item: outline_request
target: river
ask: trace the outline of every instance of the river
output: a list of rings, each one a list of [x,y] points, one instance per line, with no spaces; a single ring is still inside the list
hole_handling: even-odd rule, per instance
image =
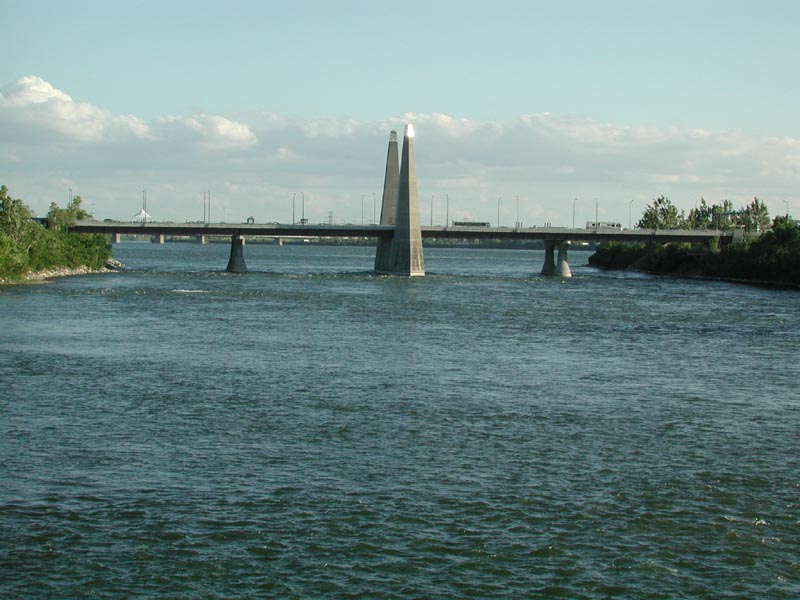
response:
[[[540,278],[543,251],[426,248],[427,277],[410,279],[372,275],[374,248],[364,247],[247,245],[248,275],[226,274],[228,245],[130,243],[115,246],[114,255],[127,265],[120,273],[69,277],[42,284],[0,287],[0,597],[7,598],[691,598],[800,598],[800,292],[593,270],[581,251],[570,254],[573,279]]]

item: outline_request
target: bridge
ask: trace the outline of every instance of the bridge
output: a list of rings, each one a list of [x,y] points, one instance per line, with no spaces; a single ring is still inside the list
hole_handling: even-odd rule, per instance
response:
[[[245,237],[261,236],[279,238],[294,237],[343,238],[377,238],[375,270],[380,273],[410,276],[425,275],[422,239],[456,239],[543,240],[545,244],[545,260],[541,273],[547,276],[571,277],[568,261],[568,247],[573,242],[603,241],[644,242],[668,243],[673,242],[708,243],[713,240],[732,241],[734,233],[730,231],[706,230],[620,230],[607,228],[585,229],[538,227],[523,228],[468,226],[421,226],[420,222],[413,150],[414,130],[408,124],[404,135],[402,161],[398,170],[398,148],[396,132],[391,132],[386,165],[380,224],[360,225],[263,224],[124,222],[79,221],[70,228],[75,233],[131,234],[158,236],[192,236],[200,238],[210,235],[231,237],[231,248],[227,271],[241,274],[247,271],[244,255]]]

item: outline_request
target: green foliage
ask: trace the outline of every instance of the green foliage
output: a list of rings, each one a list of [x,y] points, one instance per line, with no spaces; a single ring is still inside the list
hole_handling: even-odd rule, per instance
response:
[[[55,202],[51,202],[47,216],[49,229],[65,231],[78,220],[86,219],[90,216],[88,212],[84,210],[80,207],[82,200],[79,196],[75,196],[70,202],[67,207],[62,209]]]
[[[759,201],[757,197],[754,197],[753,201],[738,212],[735,220],[736,224],[743,227],[749,232],[758,232],[766,230],[770,224],[768,209],[764,203]]]
[[[83,266],[99,270],[111,256],[110,245],[105,236],[98,234],[71,234],[67,232],[68,225],[78,219],[86,218],[87,213],[80,208],[80,198],[76,197],[65,210],[52,203],[48,215],[48,230],[32,219],[32,211],[20,200],[10,198],[6,186],[0,186],[0,277],[22,277],[26,272],[66,267],[73,268]]]
[[[787,218],[781,216],[774,219],[771,229],[758,238],[724,246],[718,251],[714,248],[705,248],[683,244],[650,245],[618,243],[603,244],[589,260],[590,265],[606,268],[618,269],[633,268],[653,273],[686,275],[800,285],[800,228]],[[749,217],[756,218],[754,210]],[[754,204],[750,208],[761,209]]]
[[[8,236],[14,244],[23,244],[32,227],[32,214],[28,207],[20,200],[11,198],[5,185],[0,186],[0,232]]]
[[[662,195],[646,208],[641,219],[637,224],[637,227],[643,229],[681,229],[686,227],[686,220],[683,211],[679,212],[669,199]]]
[[[734,213],[732,203],[728,200],[723,200],[721,204],[714,204],[710,205],[706,203],[705,199],[701,197],[699,204],[691,209],[685,223],[686,229],[693,229],[697,230],[720,229],[726,230],[732,228],[732,222],[730,216]]]
[[[614,269],[625,269],[630,267],[647,254],[648,250],[648,245],[641,243],[609,242],[603,242],[598,247],[595,253],[588,260],[589,265],[603,268]]]
[[[768,210],[765,204],[755,197],[751,203],[737,210],[733,208],[733,204],[728,200],[723,200],[722,204],[707,206],[702,198],[700,206],[690,212],[688,224],[691,229],[714,229],[727,230],[738,227],[744,228],[747,232],[760,232],[768,228],[770,224]]]

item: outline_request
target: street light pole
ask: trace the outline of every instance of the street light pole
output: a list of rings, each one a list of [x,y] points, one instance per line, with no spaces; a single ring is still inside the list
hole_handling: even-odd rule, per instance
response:
[[[502,196],[500,196],[499,198],[498,196],[497,213],[497,226],[499,229],[500,225],[500,202],[502,198]]]
[[[430,222],[431,228],[433,225],[433,207],[434,195],[431,196],[430,213]]]
[[[634,202],[633,198],[629,203],[629,229],[632,229],[632,216],[631,218],[632,210],[632,203]]]
[[[304,207],[304,192],[301,192],[301,224],[305,224]]]
[[[292,206],[292,224],[294,225],[296,222],[295,211],[296,197],[296,193],[293,193]]]
[[[596,209],[595,228],[595,232],[596,234],[599,227],[599,223],[598,218],[599,220],[599,214],[598,201],[596,197],[595,198]]]
[[[519,211],[519,199],[518,195],[514,198],[516,198],[516,228],[518,229],[520,228]]]
[[[573,207],[572,224],[572,228],[575,229],[575,210],[577,199],[578,198],[574,198],[573,203]]]
[[[362,194],[361,203],[361,224],[363,227],[364,223],[364,200],[365,194]]]
[[[449,222],[450,224],[449,217],[449,194],[446,194],[446,220],[445,227],[449,227]]]

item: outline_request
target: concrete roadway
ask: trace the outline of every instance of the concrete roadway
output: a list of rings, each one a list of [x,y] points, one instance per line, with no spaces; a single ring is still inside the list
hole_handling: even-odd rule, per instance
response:
[[[79,221],[70,230],[77,233],[91,233],[152,235],[157,234],[184,236],[210,235],[288,237],[391,237],[394,226],[374,225],[307,225],[293,224],[171,223],[149,222],[145,224],[132,222]],[[581,241],[674,242],[706,242],[717,237],[726,242],[733,238],[733,231],[701,230],[651,230],[579,229],[552,227],[513,228],[509,227],[463,227],[421,226],[422,238],[549,240],[554,241]]]

